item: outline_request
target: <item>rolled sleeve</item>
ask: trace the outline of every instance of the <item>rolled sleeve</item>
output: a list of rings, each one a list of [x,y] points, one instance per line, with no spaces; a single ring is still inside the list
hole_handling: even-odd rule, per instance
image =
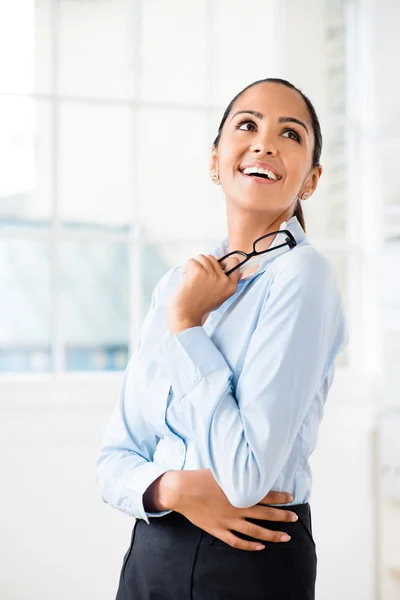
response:
[[[153,483],[161,476],[166,473],[168,469],[154,462],[149,462],[136,469],[134,475],[128,483],[126,487],[134,501],[132,505],[132,513],[138,518],[142,518],[149,524],[149,517],[161,517],[173,511],[170,510],[162,511],[153,513],[151,512],[146,512],[143,501],[144,494],[149,487]]]
[[[226,360],[210,339],[202,326],[195,326],[169,336],[158,350],[158,362],[170,380],[177,401],[188,393],[203,379],[215,371],[228,367]]]

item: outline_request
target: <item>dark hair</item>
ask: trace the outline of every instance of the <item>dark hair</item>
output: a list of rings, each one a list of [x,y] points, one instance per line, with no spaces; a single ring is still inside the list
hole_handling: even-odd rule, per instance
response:
[[[247,90],[252,87],[261,83],[275,83],[283,85],[298,92],[304,100],[311,119],[315,140],[312,161],[312,167],[318,166],[320,163],[320,159],[322,148],[322,136],[320,123],[313,105],[307,96],[299,89],[287,80],[278,78],[265,78],[267,79],[258,80],[248,85],[235,96],[226,108],[219,126],[218,133],[213,144],[216,149],[219,143],[223,127],[237,99]],[[298,199],[294,213],[305,232],[306,228],[303,211],[300,201]]]

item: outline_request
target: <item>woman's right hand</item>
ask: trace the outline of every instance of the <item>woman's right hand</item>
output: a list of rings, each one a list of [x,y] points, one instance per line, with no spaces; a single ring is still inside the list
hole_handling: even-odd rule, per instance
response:
[[[292,522],[298,520],[296,513],[280,508],[273,508],[262,504],[284,504],[293,500],[288,493],[271,491],[259,504],[249,508],[240,509],[232,506],[228,499],[214,478],[209,468],[197,470],[169,471],[159,478],[158,488],[159,499],[163,507],[180,513],[195,525],[200,528],[235,548],[251,551],[260,549],[260,543],[243,540],[235,535],[232,530],[242,533],[262,541],[277,542],[289,541],[290,537],[284,532],[273,531],[249,522],[245,518],[285,522]]]

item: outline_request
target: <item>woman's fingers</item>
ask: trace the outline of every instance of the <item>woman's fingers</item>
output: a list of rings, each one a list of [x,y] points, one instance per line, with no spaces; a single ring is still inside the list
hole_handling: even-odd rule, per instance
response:
[[[277,531],[263,527],[264,523],[257,525],[246,519],[261,520],[268,526],[268,521],[285,522],[291,522],[298,516],[290,511],[290,505],[286,508],[282,505],[293,500],[289,494],[284,492],[271,492],[257,505],[244,509],[239,509],[232,506],[213,476],[209,469],[180,471],[174,474],[178,478],[177,497],[174,501],[173,509],[182,514],[195,525],[234,548],[250,551],[256,551],[257,547],[266,542],[280,543],[291,538],[283,531]],[[253,539],[245,540],[234,533],[245,535]],[[279,508],[270,505],[279,504]],[[262,505],[264,501],[268,506]]]
[[[266,528],[252,523],[245,520],[238,520],[236,525],[234,526],[234,530],[261,541],[266,541],[275,543],[286,542],[291,539],[289,535],[283,531],[270,530]]]
[[[263,543],[259,542],[253,542],[247,541],[237,537],[230,531],[224,530],[220,530],[222,531],[212,534],[216,537],[227,544],[236,549],[250,551],[255,551],[264,549]]]
[[[246,509],[243,509],[243,513],[246,518],[260,519],[265,520],[280,522],[293,522],[298,520],[298,517],[296,513],[289,510],[285,510],[278,508],[257,505]]]
[[[199,264],[203,266],[206,271],[210,274],[218,274],[213,263],[206,256],[202,254],[200,254],[194,257],[194,258]]]

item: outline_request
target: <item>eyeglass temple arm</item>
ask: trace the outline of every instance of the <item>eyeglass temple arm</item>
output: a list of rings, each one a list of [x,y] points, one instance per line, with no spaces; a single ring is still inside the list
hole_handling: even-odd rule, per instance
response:
[[[287,239],[285,241],[291,249],[295,247],[297,243],[291,232],[287,230],[280,230],[280,231],[272,233],[268,235],[279,234],[283,234],[283,233],[287,235]],[[229,253],[218,259],[218,263],[219,262],[225,259],[231,255],[241,253],[247,260],[248,256],[245,252],[238,250],[237,251],[233,251]],[[281,244],[277,247],[282,247],[283,244]],[[271,248],[271,251],[275,249],[276,248]]]

